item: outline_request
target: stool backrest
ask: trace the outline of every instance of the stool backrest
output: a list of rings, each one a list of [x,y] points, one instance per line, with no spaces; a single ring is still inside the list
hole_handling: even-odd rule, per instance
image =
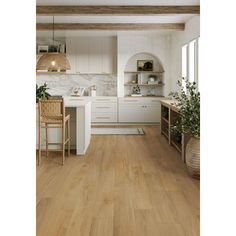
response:
[[[40,99],[38,103],[39,107],[39,116],[40,118],[53,119],[64,119],[65,115],[65,110],[64,103],[63,99],[58,99],[42,100]]]

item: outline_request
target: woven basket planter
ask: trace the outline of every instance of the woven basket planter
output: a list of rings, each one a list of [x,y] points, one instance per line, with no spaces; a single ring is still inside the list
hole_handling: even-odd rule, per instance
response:
[[[195,178],[200,179],[200,138],[191,137],[186,147],[186,164],[189,172],[191,176],[192,176]]]

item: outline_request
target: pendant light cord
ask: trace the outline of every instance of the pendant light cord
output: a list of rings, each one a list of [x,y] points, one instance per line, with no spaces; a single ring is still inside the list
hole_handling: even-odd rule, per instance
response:
[[[53,47],[54,45],[54,15],[53,17]]]

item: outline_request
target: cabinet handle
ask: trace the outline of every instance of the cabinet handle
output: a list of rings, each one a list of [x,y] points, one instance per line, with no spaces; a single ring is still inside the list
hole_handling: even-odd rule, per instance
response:
[[[110,101],[110,99],[96,99],[96,101]]]
[[[110,117],[96,117],[96,119],[110,119]]]
[[[78,98],[72,98],[68,100],[72,101],[84,101],[84,99]]]
[[[95,108],[102,109],[109,109],[111,107],[97,107]]]
[[[137,102],[137,100],[124,100],[124,102]]]

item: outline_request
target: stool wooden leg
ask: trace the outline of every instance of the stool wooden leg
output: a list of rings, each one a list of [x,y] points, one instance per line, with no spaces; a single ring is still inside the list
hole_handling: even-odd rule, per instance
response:
[[[48,158],[48,127],[46,123],[46,155]]]
[[[38,138],[38,159],[37,164],[40,165],[41,159],[41,127],[39,122]]]
[[[68,143],[68,156],[70,156],[70,144],[71,140],[70,135],[70,118],[68,121],[68,140],[69,138]]]
[[[65,124],[63,124],[62,131],[62,165],[64,165],[65,155]]]

